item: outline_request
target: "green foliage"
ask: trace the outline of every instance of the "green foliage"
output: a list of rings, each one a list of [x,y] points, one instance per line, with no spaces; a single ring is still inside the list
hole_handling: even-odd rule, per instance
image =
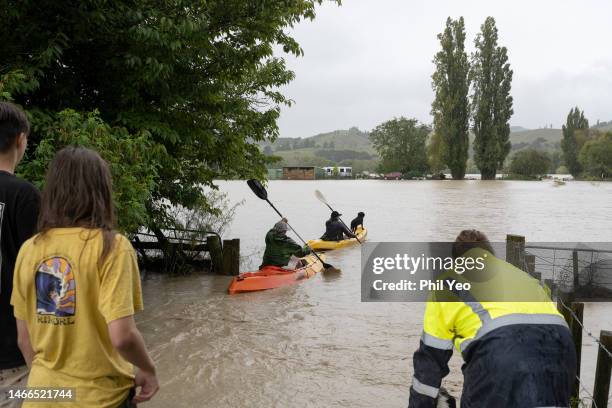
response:
[[[19,167],[21,175],[34,183],[41,189],[44,185],[44,177],[49,164],[58,150],[69,145],[77,145],[92,148],[99,152],[110,165],[114,183],[114,197],[120,230],[134,232],[142,225],[146,225],[149,221],[145,203],[150,200],[156,184],[159,159],[163,154],[163,149],[153,144],[147,131],[141,131],[135,134],[131,133],[124,127],[112,127],[103,121],[96,112],[83,115],[68,109],[55,114],[47,114],[36,110],[30,112],[33,119],[33,132],[46,135],[31,154],[32,158]]]
[[[510,94],[513,73],[508,62],[507,48],[498,46],[498,31],[496,27],[494,18],[488,17],[481,27],[481,31],[477,36],[475,41],[476,51],[472,56],[472,66],[470,75],[473,83],[472,104],[473,113],[474,151],[474,160],[481,172],[482,179],[495,179],[497,169],[501,168],[511,148],[511,144],[509,140],[510,130],[509,121],[513,113],[513,99]]]
[[[547,174],[551,166],[551,160],[547,154],[533,149],[528,149],[516,153],[512,159],[509,170],[510,174],[522,176],[528,178],[539,178],[542,176]]]
[[[563,138],[561,142],[561,147],[563,152],[565,164],[573,177],[579,177],[582,172],[582,166],[578,158],[579,153],[588,135],[589,123],[584,114],[577,106],[576,108],[571,109],[566,120],[566,124],[562,126],[563,134]]]
[[[435,92],[435,98],[432,104],[432,112],[436,137],[432,150],[434,147],[438,158],[432,158],[436,168],[442,167],[437,161],[441,161],[449,168],[454,179],[462,179],[465,175],[469,144],[469,120],[470,116],[468,94],[470,85],[468,56],[465,51],[465,26],[463,17],[455,21],[448,17],[444,32],[437,35],[441,45],[441,49],[435,56],[433,61],[436,66],[436,70],[432,77],[432,85]]]
[[[424,174],[428,169],[427,161],[426,144],[427,137],[431,130],[427,125],[421,124],[415,119],[409,119],[403,117],[392,119],[377,126],[370,134],[370,138],[374,147],[381,157],[380,172],[389,172],[398,171],[404,174],[412,173]]]
[[[26,108],[32,115],[34,130],[30,138],[35,151],[28,160],[44,162],[39,156],[45,152],[54,136],[46,133],[46,125],[37,122],[43,118],[55,118],[66,109],[72,109],[84,119],[92,112],[111,129],[127,129],[115,134],[118,141],[131,135],[146,135],[152,150],[160,154],[156,162],[155,182],[147,206],[150,226],[164,226],[173,204],[188,207],[206,207],[202,186],[213,186],[213,180],[220,178],[265,178],[268,159],[259,149],[258,143],[278,137],[277,121],[281,106],[291,104],[278,90],[293,79],[294,74],[286,68],[284,60],[273,55],[275,43],[287,53],[299,56],[303,53],[298,43],[285,30],[302,20],[315,18],[315,7],[323,0],[290,0],[279,2],[246,2],[242,0],[177,1],[121,0],[112,2],[51,0],[2,2],[3,18],[0,30],[0,97],[13,100]],[[40,179],[43,167],[32,164],[30,168],[39,170],[32,177]],[[126,212],[130,205],[119,199]],[[115,157],[105,157],[116,167]]]
[[[440,134],[436,132],[432,133],[426,148],[427,150],[428,165],[432,173],[439,173],[445,170],[446,166],[444,162],[442,157],[443,151],[443,147],[442,138]],[[466,164],[467,166],[467,159]]]
[[[356,160],[354,159],[363,160],[368,160],[372,159],[372,155],[366,152],[361,152],[350,150],[328,150],[320,149],[315,152],[315,155],[334,162],[339,162],[347,160]]]
[[[605,133],[601,133],[591,140],[586,142],[580,151],[578,160],[584,170],[584,174],[591,177],[605,179],[612,178],[612,132]]]

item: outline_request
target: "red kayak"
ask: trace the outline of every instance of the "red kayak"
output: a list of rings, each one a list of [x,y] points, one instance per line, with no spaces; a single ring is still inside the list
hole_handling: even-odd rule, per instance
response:
[[[303,280],[308,279],[314,276],[323,269],[322,264],[313,254],[300,258],[307,262],[305,266],[295,269],[286,269],[276,266],[266,266],[255,272],[247,272],[233,278],[228,289],[229,295],[233,294],[271,289],[296,284]],[[319,256],[323,259],[323,254]]]

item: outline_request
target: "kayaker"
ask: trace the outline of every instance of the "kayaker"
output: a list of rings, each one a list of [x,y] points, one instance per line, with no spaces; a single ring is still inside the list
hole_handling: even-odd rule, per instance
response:
[[[363,229],[363,221],[365,214],[364,212],[358,212],[358,213],[357,217],[352,220],[351,223],[351,229],[354,234],[360,225]]]
[[[304,248],[298,244],[292,239],[286,235],[289,228],[286,217],[275,224],[267,233],[265,239],[266,246],[261,267],[266,266],[286,266],[291,258],[292,256],[301,257],[310,253],[308,247]]]
[[[324,234],[321,238],[321,240],[328,241],[340,241],[344,239],[350,238],[354,238],[355,236],[342,222],[340,219],[341,214],[336,211],[332,211],[330,219],[325,222],[326,230]]]
[[[460,233],[453,245],[453,259],[484,259],[484,268],[467,271],[475,274],[469,291],[433,292],[426,305],[424,328],[419,347],[413,356],[414,371],[409,402],[409,408],[434,408],[441,392],[441,381],[449,372],[448,362],[453,352],[453,346],[461,352],[464,362],[462,369],[464,377],[461,407],[502,407],[511,408],[538,407],[566,407],[570,405],[570,393],[575,381],[576,369],[576,356],[571,334],[565,321],[540,283],[518,268],[495,257],[488,240],[484,234],[475,230],[467,230]],[[454,272],[454,278],[462,279],[460,274]],[[486,280],[481,273],[486,271]]]

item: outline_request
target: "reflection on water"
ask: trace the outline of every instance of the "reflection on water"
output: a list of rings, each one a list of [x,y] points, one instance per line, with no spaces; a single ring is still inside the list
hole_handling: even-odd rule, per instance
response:
[[[221,276],[151,277],[143,284],[146,310],[137,318],[158,367],[162,390],[147,407],[397,407],[406,405],[412,369],[412,355],[417,346],[422,328],[423,304],[399,303],[360,303],[360,252],[358,246],[329,253],[326,261],[341,268],[342,274],[336,277],[319,275],[296,286],[230,297],[225,294],[230,278]],[[370,241],[451,241],[462,228],[476,228],[486,232],[491,240],[504,240],[506,233],[523,234],[530,241],[612,241],[612,183],[569,182],[561,187],[548,182],[413,181],[273,181],[268,189],[270,199],[305,239],[320,237],[329,212],[314,196],[314,190],[319,188],[348,223],[359,211],[364,211]],[[243,258],[243,271],[259,265],[265,233],[278,218],[267,204],[253,196],[244,182],[221,182],[220,186],[234,203],[245,199],[226,238],[240,238]],[[600,328],[612,329],[612,319],[609,304],[589,304],[585,309],[585,324],[597,334]],[[592,386],[596,347],[585,339],[582,374],[588,388]],[[444,381],[452,394],[459,395],[461,390],[460,357],[455,355],[451,361],[451,375]]]

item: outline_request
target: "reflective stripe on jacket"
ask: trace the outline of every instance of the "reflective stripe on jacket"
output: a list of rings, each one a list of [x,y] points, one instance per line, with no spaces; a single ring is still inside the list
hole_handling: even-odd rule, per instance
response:
[[[410,394],[409,408],[434,408],[442,378],[449,373],[448,365],[454,346],[464,357],[464,390],[461,402],[461,407],[489,407],[495,397],[495,406],[530,408],[529,402],[525,400],[533,397],[532,401],[544,401],[549,407],[567,400],[570,387],[566,385],[575,367],[575,354],[572,361],[573,347],[567,324],[552,302],[546,289],[524,272],[510,264],[496,258],[488,252],[486,267],[496,273],[475,290],[485,301],[479,301],[471,292],[455,292],[455,301],[448,301],[450,297],[433,294],[427,304],[424,319],[424,328],[419,348],[414,355],[414,374]],[[530,392],[521,391],[520,384],[530,378],[529,373],[550,379],[550,384],[539,383],[534,379],[529,385]],[[510,401],[521,393],[529,394],[514,405]],[[487,291],[482,289],[488,285],[493,288],[494,296],[487,296]],[[532,301],[509,302],[515,297]],[[478,387],[476,392],[473,379],[479,376]],[[509,365],[507,361],[515,361],[516,367]],[[437,301],[440,297],[446,301]],[[504,337],[497,336],[503,332]]]

